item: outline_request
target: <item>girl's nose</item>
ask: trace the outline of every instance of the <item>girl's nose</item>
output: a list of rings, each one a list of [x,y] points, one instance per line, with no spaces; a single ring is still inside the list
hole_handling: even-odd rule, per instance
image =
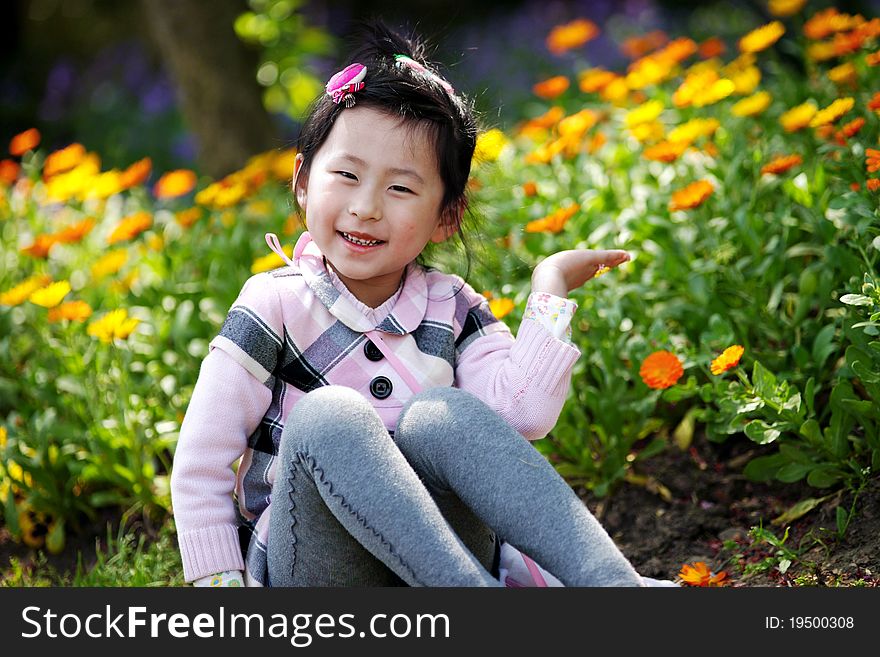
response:
[[[363,220],[378,220],[382,218],[382,214],[381,203],[376,194],[369,190],[363,189],[350,200],[349,213]]]

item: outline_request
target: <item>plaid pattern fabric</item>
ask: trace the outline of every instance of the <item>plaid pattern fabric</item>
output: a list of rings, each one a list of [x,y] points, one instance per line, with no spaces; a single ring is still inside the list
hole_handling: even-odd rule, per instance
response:
[[[381,330],[385,343],[406,366],[422,389],[454,385],[456,367],[466,351],[479,337],[495,334],[507,348],[514,340],[508,328],[491,313],[487,301],[459,278],[410,263],[399,291],[377,309],[370,308],[359,302],[327,267],[317,246],[305,232],[296,246],[295,264],[251,277],[232,306],[218,335],[210,342],[210,349],[222,349],[272,392],[271,403],[253,435],[239,465],[235,490],[240,521],[240,538],[245,558],[247,584],[258,585],[267,582],[266,548],[275,460],[284,423],[294,404],[308,392],[324,385],[338,384],[353,388],[370,401],[391,433],[403,406],[413,393],[385,357],[375,362],[366,356],[364,331]],[[381,400],[371,393],[370,383],[379,375],[392,381],[391,394]]]

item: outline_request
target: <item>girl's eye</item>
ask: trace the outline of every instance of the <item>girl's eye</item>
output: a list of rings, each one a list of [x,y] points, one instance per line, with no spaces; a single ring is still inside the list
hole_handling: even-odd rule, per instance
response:
[[[410,189],[400,185],[394,185],[390,187],[394,191],[406,193],[414,193]]]
[[[345,171],[338,171],[334,173],[336,173],[348,179],[355,180],[357,180],[356,176],[353,174],[349,172]]]

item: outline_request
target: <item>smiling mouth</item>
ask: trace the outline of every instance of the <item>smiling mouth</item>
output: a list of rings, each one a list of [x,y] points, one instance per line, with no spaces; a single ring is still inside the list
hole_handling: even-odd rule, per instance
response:
[[[352,243],[361,246],[369,247],[370,246],[376,246],[385,242],[381,240],[366,240],[355,237],[351,234],[340,231],[337,231],[343,238]]]

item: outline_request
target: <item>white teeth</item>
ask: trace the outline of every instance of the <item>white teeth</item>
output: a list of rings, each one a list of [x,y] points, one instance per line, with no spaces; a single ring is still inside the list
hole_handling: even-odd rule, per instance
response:
[[[382,240],[377,240],[369,241],[360,239],[353,236],[345,232],[341,232],[345,239],[356,244],[364,246],[373,246],[382,243]]]

